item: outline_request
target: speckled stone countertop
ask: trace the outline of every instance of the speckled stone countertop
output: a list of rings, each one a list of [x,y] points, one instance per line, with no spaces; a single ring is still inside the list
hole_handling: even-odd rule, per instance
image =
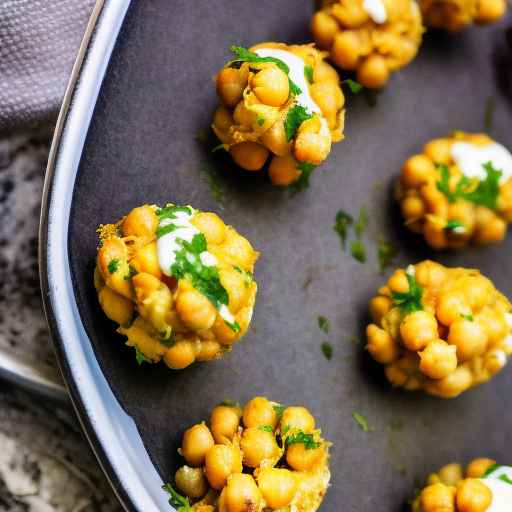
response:
[[[0,380],[0,511],[19,512],[63,512],[122,511],[82,434],[77,420],[72,409],[30,395]],[[55,362],[45,322],[40,295],[37,261],[37,236],[42,187],[51,134],[50,128],[26,135],[18,135],[0,139],[0,349],[20,357],[29,363],[55,368]]]

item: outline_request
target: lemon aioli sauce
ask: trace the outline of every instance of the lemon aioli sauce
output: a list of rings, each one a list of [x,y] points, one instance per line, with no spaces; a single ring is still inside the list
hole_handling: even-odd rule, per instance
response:
[[[500,479],[500,476],[505,475],[512,483],[512,467],[508,466],[498,466],[497,468],[484,478],[480,479],[481,482],[489,488],[493,495],[492,503],[486,512],[510,512],[510,508],[512,501],[512,484]]]
[[[502,184],[512,177],[512,154],[502,145],[498,143],[493,143],[483,146],[473,144],[466,142],[455,142],[451,148],[451,154],[453,159],[463,174],[469,178],[476,178],[485,181],[486,173],[483,165],[491,162],[493,166],[496,170],[502,171],[502,175],[500,179],[500,184]]]
[[[387,20],[387,14],[385,6],[382,0],[364,0],[363,4],[363,8],[374,22],[378,24],[384,24]]]

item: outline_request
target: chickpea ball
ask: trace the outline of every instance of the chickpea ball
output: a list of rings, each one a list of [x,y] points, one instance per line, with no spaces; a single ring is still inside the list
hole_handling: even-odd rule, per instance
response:
[[[342,69],[356,72],[358,81],[364,86],[373,89],[380,89],[386,84],[391,74],[409,64],[416,55],[422,40],[423,28],[420,12],[414,0],[402,0],[391,2],[383,2],[378,9],[373,9],[361,0],[324,0],[319,2],[320,10],[312,17],[311,28],[314,39],[319,47],[329,52],[331,60]]]
[[[256,297],[257,285],[253,278],[254,266],[259,255],[252,247],[250,243],[213,213],[196,211],[191,206],[177,206],[170,204],[162,209],[153,204],[136,207],[117,223],[102,225],[98,228],[100,243],[98,250],[94,281],[100,305],[108,318],[119,325],[118,332],[127,337],[127,345],[135,348],[137,363],[156,363],[163,360],[170,369],[184,369],[196,361],[207,361],[221,357],[233,344],[244,336],[249,328]],[[179,236],[184,230],[194,235],[190,243]],[[207,287],[218,291],[218,297],[207,291]],[[219,431],[219,439],[224,435]]]
[[[395,196],[400,205],[405,224],[411,231],[422,235],[427,243],[436,250],[452,249],[459,250],[471,243],[482,245],[500,243],[506,235],[507,225],[512,219],[512,155],[506,148],[485,135],[456,132],[450,136],[432,140],[424,146],[422,153],[409,158],[404,165],[395,189]],[[480,290],[475,290],[475,296],[485,294],[485,286]]]
[[[397,269],[369,303],[373,322],[366,327],[367,349],[373,359],[385,366],[385,374],[393,386],[412,391],[423,390],[432,395],[444,398],[454,398],[471,387],[487,382],[504,367],[512,351],[509,341],[512,329],[510,320],[511,304],[494,286],[492,282],[476,270],[461,268],[450,268],[427,260],[403,269]]]
[[[257,44],[249,49],[232,47],[235,57],[216,75],[217,91],[221,104],[214,115],[212,129],[238,166],[248,171],[259,171],[267,165],[271,183],[278,186],[288,186],[300,180],[302,187],[306,186],[313,170],[327,158],[333,144],[343,139],[345,101],[338,75],[332,67],[325,62],[326,55],[311,45],[289,45],[272,42]]]
[[[461,30],[474,23],[482,25],[496,22],[505,14],[507,7],[506,0],[418,0],[426,25],[436,28],[444,29],[451,32],[456,32]]]
[[[300,406],[283,406],[260,395],[252,399],[241,408],[227,401],[213,408],[210,418],[210,431],[204,423],[196,424],[186,431],[183,437],[183,445],[179,452],[188,462],[175,473],[175,485],[184,500],[188,500],[191,510],[199,512],[283,512],[288,511],[315,512],[320,508],[330,481],[329,458],[330,443],[324,440],[314,418],[307,408]],[[191,467],[191,459],[195,462],[201,460],[201,464]],[[166,489],[171,492],[167,484]]]

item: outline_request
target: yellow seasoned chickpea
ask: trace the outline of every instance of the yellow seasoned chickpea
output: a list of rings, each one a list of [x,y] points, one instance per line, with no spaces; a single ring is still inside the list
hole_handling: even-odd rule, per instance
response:
[[[455,486],[463,479],[462,469],[461,465],[456,463],[452,463],[444,466],[439,470],[437,475],[440,481],[444,484],[450,486]]]
[[[278,418],[276,410],[276,405],[271,402],[265,397],[255,397],[246,404],[243,410],[243,423],[246,428],[270,425],[274,430],[277,426]]]
[[[162,208],[152,205],[138,206],[119,222],[100,226],[98,230],[100,241],[94,278],[94,282],[100,304],[107,317],[119,324],[118,332],[128,338],[126,345],[135,348],[138,364],[163,361],[171,369],[183,369],[197,361],[207,361],[219,358],[247,332],[251,321],[257,288],[253,275],[255,263],[259,255],[247,240],[213,213],[197,211],[191,207],[169,204]]]
[[[436,250],[450,249],[459,250],[471,243],[480,244],[498,243],[505,238],[508,223],[512,220],[510,215],[512,203],[512,177],[508,171],[504,172],[499,168],[504,166],[488,155],[495,151],[512,160],[512,154],[502,145],[482,134],[474,134],[457,131],[450,136],[432,140],[424,146],[423,153],[409,158],[404,165],[395,190],[395,197],[399,202],[406,226],[413,232],[422,234],[428,244]],[[470,170],[468,166],[470,161],[474,162]]]
[[[459,319],[452,323],[449,330],[448,342],[457,348],[457,359],[460,361],[466,361],[471,359],[484,353],[487,347],[488,340],[486,332],[481,325],[470,317],[470,319]]]
[[[215,442],[219,444],[229,444],[233,439],[238,430],[242,413],[240,408],[238,406],[224,405],[219,405],[213,409],[210,420],[210,426]]]
[[[195,468],[185,465],[178,469],[175,475],[175,480],[177,488],[188,497],[198,499],[203,497],[208,492],[208,486],[202,468]]]
[[[485,512],[494,500],[490,489],[477,479],[465,479],[460,485],[457,490],[457,495],[456,499],[457,507],[459,512]]]
[[[470,462],[466,469],[466,478],[479,478],[483,476],[490,467],[496,464],[495,460],[487,458],[477,458]]]
[[[312,432],[315,428],[315,419],[307,409],[303,407],[293,406],[295,407],[287,407],[283,412],[280,423],[281,432],[289,429],[296,429],[308,433]]]
[[[400,355],[400,349],[398,343],[394,341],[392,336],[385,330],[373,324],[368,325],[366,333],[368,342],[366,348],[373,358],[381,364],[388,364],[398,359]]]
[[[288,45],[268,41],[246,49],[238,47],[233,48],[235,56],[217,76],[217,91],[226,111],[217,109],[212,127],[217,137],[239,167],[249,171],[259,171],[268,161],[268,171],[273,185],[288,186],[301,179],[306,182],[315,166],[319,165],[328,157],[333,143],[343,140],[345,100],[337,72],[325,61],[326,55],[311,45]],[[243,89],[240,94],[239,65],[244,74]]]
[[[190,465],[194,467],[200,466],[204,464],[205,458],[207,453],[214,445],[214,439],[208,427],[203,423],[197,424],[185,431],[182,442],[181,452],[183,456]]]
[[[289,506],[296,494],[298,487],[298,480],[292,471],[284,468],[263,468],[259,470],[257,477],[258,486],[267,505],[273,509],[278,509]]]
[[[220,445],[215,444],[207,453],[205,460],[205,474],[211,487],[217,490],[222,489],[226,484],[229,476],[234,473],[242,473],[242,461],[239,449],[234,446]]]
[[[261,493],[253,477],[247,474],[233,474],[228,479],[227,484],[223,492],[225,492],[225,498],[226,512],[251,512],[260,510],[260,505],[262,500]]]
[[[402,341],[406,348],[412,351],[422,350],[424,348],[431,342],[438,338],[438,326],[437,321],[434,315],[425,311],[415,311],[404,318],[400,325],[400,333]]]
[[[257,468],[264,462],[276,462],[280,455],[280,451],[273,432],[270,426],[261,426],[257,427],[252,427],[244,429],[242,435],[240,443],[241,449],[243,453],[243,464],[249,467]]]
[[[453,487],[448,487],[442,484],[434,484],[425,488],[422,492],[419,499],[420,505],[420,510],[426,512],[456,512],[455,505],[455,497],[456,489]]]
[[[324,455],[321,447],[308,449],[303,443],[289,445],[286,451],[286,461],[290,467],[298,471],[310,471],[316,464],[320,463]]]
[[[433,379],[442,379],[454,372],[457,367],[457,363],[456,348],[447,344],[445,341],[439,339],[429,343],[425,349],[419,353],[420,357],[420,369],[424,374]]]

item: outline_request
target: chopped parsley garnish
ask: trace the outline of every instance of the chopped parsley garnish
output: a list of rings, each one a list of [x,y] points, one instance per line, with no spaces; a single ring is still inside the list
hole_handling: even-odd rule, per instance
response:
[[[364,232],[366,228],[368,221],[368,216],[366,208],[367,207],[363,205],[360,209],[358,219],[354,226],[354,229],[357,237],[360,238]]]
[[[133,266],[129,265],[129,272],[124,276],[124,280],[129,280],[133,278],[134,276],[138,274],[138,272]]]
[[[295,135],[301,124],[307,120],[312,118],[312,115],[301,105],[295,104],[288,112],[284,124],[286,136],[287,141],[291,141]]]
[[[457,220],[449,220],[446,224],[444,228],[446,230],[451,231],[455,231],[459,230],[464,229],[464,224],[461,222]]]
[[[380,271],[381,275],[389,265],[390,266],[398,253],[397,249],[390,243],[380,238],[377,249]]]
[[[273,427],[270,425],[259,425],[258,428],[259,430],[271,433],[273,433]]]
[[[115,273],[118,270],[120,262],[118,259],[112,259],[108,264],[107,269],[108,267],[108,272],[111,274]]]
[[[320,316],[322,315],[318,316],[318,326],[323,332],[328,333],[329,333],[330,329],[330,323],[328,319],[324,316]]]
[[[502,466],[496,463],[488,467],[483,476],[486,477],[501,467]]]
[[[361,263],[365,263],[366,261],[366,250],[364,244],[361,240],[357,239],[356,240],[352,240],[350,244],[350,250],[352,257]]]
[[[489,134],[492,132],[494,119],[495,102],[493,97],[489,97],[486,102],[485,106],[484,119],[484,131]]]
[[[310,82],[308,83],[313,83],[313,67],[310,65],[305,65],[304,68],[304,74],[307,79]]]
[[[353,412],[352,415],[353,418],[356,422],[363,432],[373,432],[373,429],[369,424],[366,418],[361,414],[357,412]]]
[[[234,266],[234,270],[241,274],[244,278],[246,286],[250,285],[254,282],[254,278],[252,273],[244,270],[242,269],[238,266]]]
[[[142,365],[142,363],[146,362],[150,363],[151,362],[142,352],[136,344],[134,347],[136,354],[136,360],[139,365]]]
[[[422,300],[423,294],[423,288],[416,282],[414,268],[412,265],[406,269],[406,276],[409,286],[409,292],[392,292],[392,297],[394,301],[395,305],[399,307],[403,315],[407,315],[414,312],[423,310]]]
[[[310,181],[311,176],[316,166],[312,164],[304,162],[299,162],[297,166],[301,173],[297,180],[290,185],[290,189],[292,196],[304,190],[309,187]]]
[[[350,79],[346,79],[342,81],[342,84],[347,84],[350,90],[353,94],[358,94],[363,88],[363,86],[358,82],[354,80]]]
[[[316,448],[320,447],[320,443],[315,441],[313,434],[307,434],[303,431],[299,431],[292,434],[286,438],[286,445],[289,446],[295,444],[303,444],[306,450],[316,449]]]
[[[512,485],[512,480],[505,474],[503,474],[499,476],[498,479],[508,484]]]
[[[333,355],[333,349],[332,345],[328,342],[324,342],[321,344],[321,348],[324,355],[327,360],[331,360]]]
[[[228,66],[241,62],[264,63],[273,63],[287,75],[288,75],[290,94],[295,96],[300,95],[302,91],[289,77],[290,70],[287,64],[278,58],[270,57],[261,57],[255,53],[243,47],[234,45],[229,48],[237,57],[228,63]]]
[[[461,318],[462,318],[469,321],[473,322],[474,320],[474,316],[471,314],[466,314],[460,313]]]
[[[283,405],[279,404],[275,404],[274,403],[273,408],[276,413],[278,420],[280,420],[286,407]]]
[[[177,512],[192,512],[192,508],[188,499],[180,494],[176,491],[174,489],[170,483],[168,483],[164,485],[163,484],[162,489],[168,493],[170,497],[169,500],[169,504],[175,508]]]
[[[334,231],[339,235],[343,251],[344,249],[345,251],[347,235],[349,226],[354,222],[352,216],[340,209],[336,215],[334,227]]]
[[[256,121],[259,126],[263,126],[265,123],[265,118],[259,115],[258,115],[256,119]]]
[[[177,218],[175,214],[179,212],[183,212],[189,214],[187,215],[192,215],[192,211],[190,207],[186,206],[165,206],[167,207],[157,209],[156,214],[159,218],[160,221],[166,218],[175,219]]]
[[[498,464],[493,464],[488,468],[484,474],[484,478],[489,478],[491,474],[495,473],[495,472],[499,471],[502,466]],[[512,479],[509,478],[506,473],[502,473],[502,474],[497,476],[497,480],[498,479],[508,484],[512,485]]]
[[[475,204],[484,206],[490,209],[496,209],[499,192],[499,182],[503,171],[495,169],[490,161],[482,165],[486,173],[486,178],[483,180],[470,179],[466,176],[461,177],[456,185],[455,190],[451,190],[449,181],[450,175],[448,167],[443,164],[438,165],[438,169],[441,174],[441,178],[437,183],[437,187],[447,198],[450,203],[454,202],[458,199],[464,199]]]

